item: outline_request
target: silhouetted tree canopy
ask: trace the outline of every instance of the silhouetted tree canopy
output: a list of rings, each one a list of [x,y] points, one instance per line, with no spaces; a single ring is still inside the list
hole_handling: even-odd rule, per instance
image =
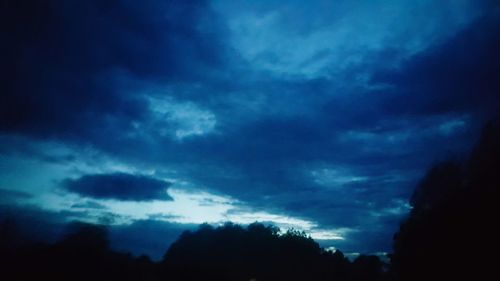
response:
[[[385,279],[386,275],[384,273],[384,265],[382,261],[376,256],[372,255],[361,255],[353,261],[351,270],[352,274],[352,280],[376,281],[380,281]]]
[[[134,258],[130,255],[111,251],[108,246],[108,235],[105,226],[78,223],[70,225],[68,233],[63,239],[53,245],[32,243],[28,240],[18,241],[23,236],[16,228],[15,223],[8,222],[0,225],[0,233],[2,240],[0,250],[0,263],[2,264],[0,276],[0,280],[136,280],[155,280],[154,264],[146,257]]]
[[[115,252],[109,248],[107,230],[104,226],[79,223],[70,225],[68,233],[58,242],[52,245],[23,242],[18,241],[21,236],[17,231],[14,223],[7,221],[0,226],[0,234],[3,239],[0,250],[0,263],[5,266],[1,272],[2,280],[31,280],[35,279],[60,280],[239,280],[342,280],[350,281],[380,280],[384,277],[383,264],[377,256],[360,256],[352,263],[339,251],[326,251],[303,232],[291,229],[282,234],[278,228],[257,223],[250,224],[246,227],[230,223],[218,227],[202,224],[197,231],[187,231],[169,248],[161,262],[155,264],[146,257],[135,258],[128,254]]]
[[[472,280],[498,280],[499,275],[494,261],[490,257],[498,249],[499,225],[498,211],[500,182],[500,122],[496,120],[489,123],[484,129],[481,137],[466,163],[445,162],[437,165],[431,169],[415,191],[411,201],[413,208],[408,220],[402,224],[399,231],[394,238],[394,254],[392,258],[392,270],[394,277],[400,280],[448,280],[468,278]]]
[[[202,279],[219,280],[277,280],[333,280],[335,276],[339,280],[346,280],[350,264],[340,251],[334,253],[324,250],[311,238],[302,232],[290,230],[281,235],[276,227],[254,223],[245,228],[234,224],[229,223],[217,228],[204,224],[196,232],[185,232],[170,248],[165,255],[162,265],[166,276],[170,276],[171,280],[198,280]]]

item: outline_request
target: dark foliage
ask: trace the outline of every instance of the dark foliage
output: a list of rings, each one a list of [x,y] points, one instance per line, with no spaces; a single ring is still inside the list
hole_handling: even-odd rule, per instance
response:
[[[0,228],[0,254],[1,274],[0,279],[5,280],[137,280],[154,280],[154,264],[146,257],[135,258],[128,254],[118,253],[110,250],[108,246],[107,231],[103,226],[76,223],[70,226],[68,234],[61,240],[53,245],[34,243],[17,231],[15,223],[11,221],[5,221]]]
[[[400,226],[400,231],[394,236],[394,254],[392,258],[392,273],[400,280],[451,280],[464,278],[471,280],[498,280],[499,275],[494,262],[490,257],[498,249],[499,225],[498,209],[500,182],[500,121],[493,121],[486,126],[478,143],[466,163],[447,162],[438,164],[430,170],[418,187],[411,201],[413,208],[408,220]]]
[[[195,232],[186,231],[170,248],[161,262],[155,263],[144,257],[137,258],[130,255],[113,251],[109,249],[106,229],[102,226],[77,223],[71,226],[67,235],[60,241],[52,245],[32,243],[16,231],[15,223],[6,220],[1,227],[0,263],[2,264],[2,276],[7,280],[30,280],[42,278],[48,280],[230,280],[359,280],[381,280],[384,275],[382,262],[375,256],[361,256],[351,263],[340,251],[333,252],[324,250],[314,241],[302,232],[291,230],[281,235],[276,227],[254,223],[245,228],[241,226],[229,223],[217,228],[204,224]]]
[[[280,236],[275,227],[254,223],[245,228],[229,223],[221,227],[215,228],[205,224],[197,232],[186,232],[170,248],[166,254],[162,266],[165,276],[169,276],[174,280],[199,280],[203,279],[218,280],[341,280],[349,280],[350,263],[340,251],[334,253],[322,250],[317,243],[303,233],[291,230]]]

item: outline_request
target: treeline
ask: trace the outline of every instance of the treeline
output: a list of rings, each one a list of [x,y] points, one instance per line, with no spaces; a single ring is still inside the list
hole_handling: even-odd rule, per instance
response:
[[[312,239],[302,232],[290,230],[281,235],[278,228],[257,223],[244,227],[230,223],[215,228],[209,225],[201,225],[197,231],[186,231],[167,251],[162,261],[153,263],[147,256],[134,257],[129,254],[119,253],[110,249],[106,228],[102,226],[76,223],[72,226],[73,230],[63,239],[53,244],[36,244],[20,240],[13,223],[5,222],[0,229],[1,240],[0,251],[1,274],[2,280],[33,280],[43,278],[43,280],[220,280],[351,280],[383,280],[386,273],[383,263],[375,256],[360,256],[351,263],[340,251],[325,251]]]
[[[74,224],[68,235],[54,244],[41,244],[31,242],[16,231],[15,222],[5,220],[0,226],[0,280],[200,280],[312,280],[366,281],[377,280],[450,280],[456,279],[483,280],[500,280],[495,257],[498,246],[499,229],[500,149],[500,122],[494,121],[486,126],[478,143],[465,162],[446,162],[435,165],[420,182],[411,200],[413,209],[394,237],[394,248],[390,258],[390,264],[384,264],[378,257],[361,255],[353,261],[348,260],[340,251],[326,251],[304,233],[292,230],[281,234],[276,227],[255,223],[245,227],[229,223],[218,228],[203,224],[197,231],[185,231],[176,242],[172,244],[160,262],[153,262],[147,257],[134,257],[129,254],[119,253],[110,249],[106,228],[102,226],[82,224]]]

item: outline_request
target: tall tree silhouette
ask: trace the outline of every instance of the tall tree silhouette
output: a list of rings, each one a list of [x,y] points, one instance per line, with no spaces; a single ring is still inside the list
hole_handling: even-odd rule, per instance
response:
[[[494,262],[489,256],[498,248],[499,226],[498,210],[500,182],[500,121],[496,120],[490,122],[484,129],[480,139],[465,163],[446,162],[438,164],[430,170],[417,188],[411,201],[413,208],[407,221],[403,223],[394,238],[394,254],[392,258],[392,271],[395,277],[401,280],[448,280],[459,278],[494,280],[494,276],[499,277]]]

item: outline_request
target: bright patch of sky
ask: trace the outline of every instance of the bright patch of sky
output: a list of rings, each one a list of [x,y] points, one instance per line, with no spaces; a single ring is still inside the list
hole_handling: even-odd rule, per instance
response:
[[[174,201],[165,201],[157,200],[145,202],[107,200],[92,200],[65,193],[44,193],[32,202],[41,202],[43,209],[61,212],[66,211],[75,213],[67,218],[78,219],[91,222],[104,222],[116,225],[129,224],[135,221],[150,219],[180,224],[197,224],[208,223],[217,225],[229,221],[240,224],[249,224],[257,221],[271,223],[285,230],[293,228],[294,229],[306,231],[312,238],[320,240],[344,240],[351,229],[347,228],[325,229],[319,226],[316,222],[306,219],[293,217],[283,214],[271,213],[264,211],[255,211],[244,203],[230,197],[217,195],[204,191],[190,189],[186,190],[173,187],[168,189],[168,193]]]
[[[163,179],[175,183],[165,191],[174,200],[133,201],[125,201],[110,199],[92,199],[68,192],[60,187],[60,183],[70,175],[74,178],[90,173],[107,173],[122,172],[137,174],[139,170],[126,164],[117,162],[103,156],[93,155],[94,160],[99,159],[100,167],[92,167],[84,161],[85,157],[77,157],[81,161],[67,162],[54,162],[50,164],[39,165],[40,160],[20,157],[16,155],[0,155],[0,188],[4,190],[26,192],[31,196],[17,199],[17,204],[35,206],[48,211],[58,212],[65,215],[67,220],[78,220],[116,225],[129,224],[135,221],[149,219],[187,225],[207,223],[218,225],[228,221],[241,224],[249,224],[257,221],[271,223],[285,230],[292,228],[305,231],[315,239],[322,240],[343,240],[352,229],[346,228],[324,228],[312,220],[290,216],[283,213],[254,210],[251,205],[231,197],[191,187],[185,180],[168,178]],[[78,153],[70,148],[56,144],[66,153],[72,155]],[[50,149],[55,144],[48,142],[33,145]],[[152,170],[148,174],[154,176],[156,171]]]
[[[130,223],[135,220],[154,219],[172,223],[185,224],[200,224],[204,223],[217,224],[221,224],[228,221],[241,224],[249,224],[257,221],[272,223],[285,230],[292,228],[305,231],[315,239],[330,240],[340,240],[345,239],[345,235],[349,232],[349,228],[329,229],[322,229],[318,224],[313,221],[305,219],[292,217],[282,214],[271,213],[263,211],[255,211],[244,203],[230,197],[225,196],[215,195],[205,191],[191,189],[187,190],[180,189],[173,187],[168,190],[168,194],[173,198],[173,201],[132,202],[111,200],[99,200],[98,203],[107,208],[104,210],[91,210],[95,212],[111,212],[119,217],[126,218],[129,220],[119,220],[115,222],[119,224],[124,223]]]

